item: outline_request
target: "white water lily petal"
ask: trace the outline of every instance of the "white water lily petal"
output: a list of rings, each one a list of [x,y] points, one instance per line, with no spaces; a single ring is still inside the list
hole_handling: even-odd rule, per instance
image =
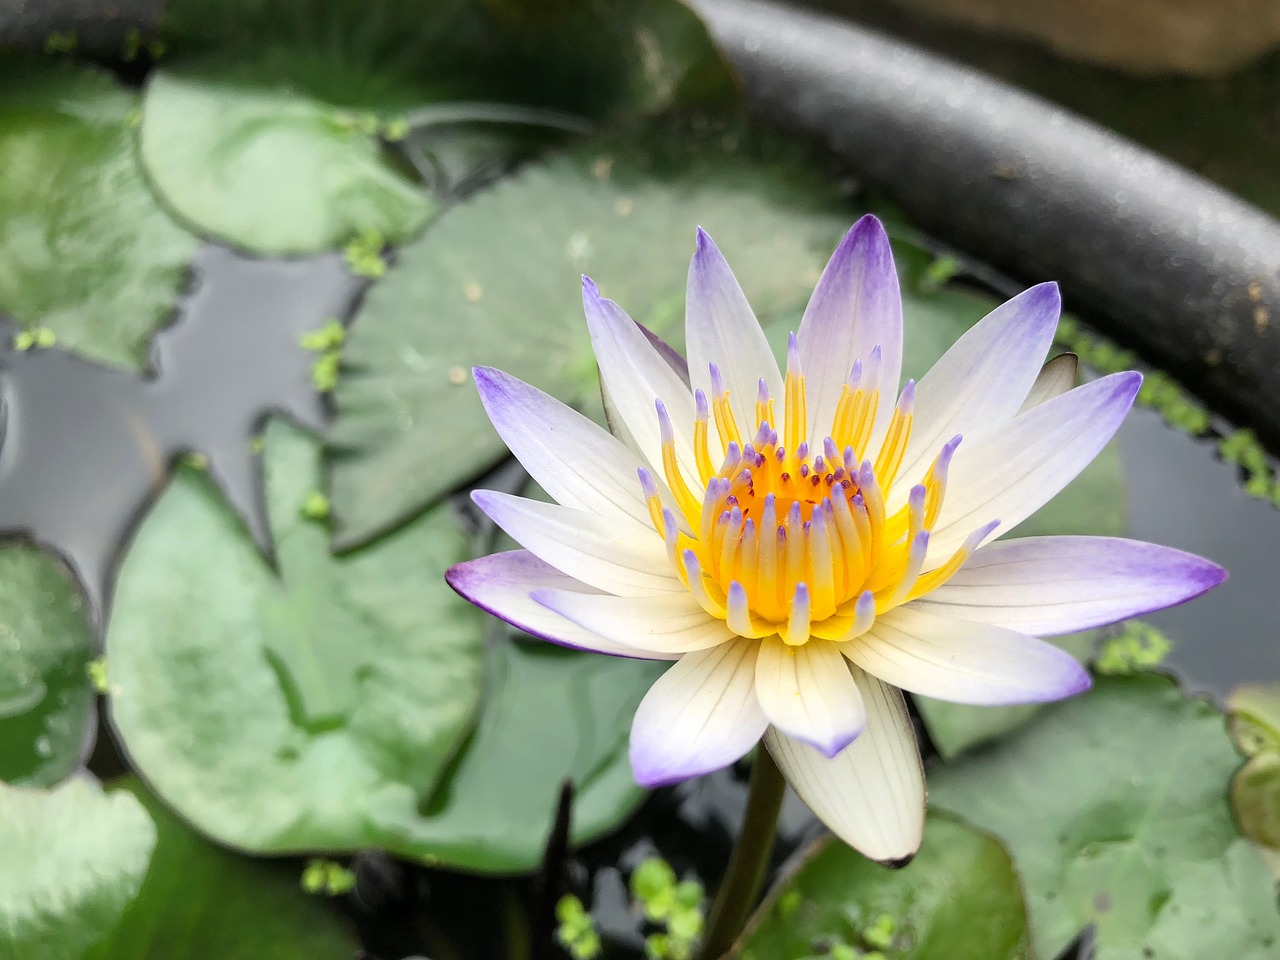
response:
[[[1065,353],[1057,356],[1045,363],[1018,412],[1019,414],[1067,392],[1076,386],[1078,369],[1078,358],[1075,354]]]
[[[655,683],[638,706],[631,731],[630,758],[635,778],[641,786],[654,787],[674,783],[720,769],[739,759],[758,742],[768,724],[755,696],[755,664],[757,643],[739,640],[684,656]]]
[[[583,283],[584,310],[601,379],[616,417],[657,476],[662,476],[662,441],[655,401],[661,400],[669,412],[673,428],[677,460],[689,481],[697,477],[692,442],[693,398],[687,383],[657,350],[639,326],[616,303],[601,296],[594,283],[585,277]]]
[[[812,442],[818,442],[830,432],[842,390],[856,360],[866,362],[877,345],[882,350],[879,367],[868,371],[862,383],[867,390],[878,390],[888,397],[896,397],[901,371],[902,343],[902,308],[898,277],[887,235],[878,218],[867,214],[848,231],[828,263],[811,296],[797,335],[807,394],[808,436]],[[882,427],[893,414],[892,401],[879,404],[876,422]]]
[[[945,561],[972,531],[995,519],[1001,523],[996,533],[1003,536],[1059,492],[1092,461],[1112,437],[1132,405],[1142,379],[1136,371],[1108,376],[1073,389],[1022,414],[999,433],[961,444],[953,458],[941,513],[930,541],[929,570]]]
[[[627,427],[609,391],[605,380],[600,380],[600,392],[607,425],[610,432],[640,456],[644,456],[635,438]],[[688,366],[684,358],[672,347],[658,336],[637,322],[638,327],[657,353],[672,369],[688,388],[689,382]]]
[[[592,587],[614,594],[641,595],[686,591],[669,562],[664,544],[652,527],[624,518],[605,519],[585,511],[494,491],[476,490],[471,498],[485,514],[523,547],[564,573]]]
[[[641,651],[606,639],[582,628],[533,600],[529,594],[537,589],[590,590],[582,584],[545,563],[526,550],[498,553],[455,565],[446,573],[446,580],[453,589],[472,603],[491,614],[534,636],[562,646],[629,658],[663,660],[674,659],[676,655]]]
[[[477,367],[472,371],[483,405],[497,432],[531,477],[558,502],[605,517],[623,515],[641,523],[649,523],[649,512],[636,471],[647,464],[617,438],[569,407],[532,386],[493,368]],[[671,496],[660,486],[668,502]]]
[[[713,362],[721,371],[739,429],[748,438],[755,433],[755,405],[761,378],[778,402],[784,397],[783,382],[775,359],[754,313],[724,257],[706,232],[699,228],[697,232],[697,248],[689,268],[686,307],[686,339],[691,385],[704,392],[709,399],[714,399],[709,370]]]
[[[882,680],[910,692],[956,703],[996,706],[1049,702],[1077,694],[1091,686],[1088,672],[1069,654],[1043,641],[1002,627],[940,616],[909,605],[896,608],[877,618],[871,630],[860,638],[841,644],[842,651],[853,663]]]
[[[1223,582],[1227,574],[1221,567],[1192,554],[1144,542],[1117,538],[1074,536],[1056,536],[996,542],[980,549],[947,583],[911,604],[912,608],[937,615],[1000,626],[1032,635],[1057,635],[1101,626],[1184,602]]]
[[[957,434],[965,436],[961,449],[1005,426],[1016,415],[1036,380],[1052,341],[1062,302],[1056,284],[1048,283],[1032,287],[1000,306],[964,334],[916,384],[913,430],[899,475],[914,483],[920,480],[943,444]],[[898,497],[905,502],[905,491]]]
[[[903,866],[918,850],[922,840],[925,815],[925,789],[923,768],[915,736],[902,693],[851,665],[851,670],[868,711],[865,730],[856,740],[833,758],[824,757],[818,750],[771,727],[765,734],[765,744],[787,780],[818,818],[843,841],[871,859],[893,866]]]
[[[688,592],[672,593],[641,597],[626,597],[548,589],[533,592],[534,600],[581,627],[626,647],[666,654],[678,654],[705,649],[737,638],[722,620],[710,616]]]
[[[775,635],[761,640],[756,669],[756,691],[765,714],[771,724],[790,736],[810,744],[826,757],[834,756],[849,745],[862,731],[866,722],[866,709],[846,662],[836,645],[828,641],[814,639],[800,646],[788,645]]]

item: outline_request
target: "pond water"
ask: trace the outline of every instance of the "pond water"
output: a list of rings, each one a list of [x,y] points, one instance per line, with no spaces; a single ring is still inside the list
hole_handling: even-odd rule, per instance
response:
[[[203,450],[209,468],[262,541],[265,528],[252,437],[269,411],[283,413],[306,427],[322,429],[328,413],[309,376],[315,356],[300,347],[299,337],[355,310],[366,281],[350,276],[337,254],[299,261],[257,261],[208,245],[194,262],[191,290],[178,306],[175,322],[156,337],[151,377],[138,377],[103,368],[55,349],[0,353],[7,427],[0,465],[0,531],[33,538],[60,553],[77,572],[100,616],[109,605],[109,584],[117,551],[143,508],[161,488],[167,461],[188,451]],[[1170,430],[1152,410],[1135,410],[1121,432],[1130,535],[1205,554],[1231,570],[1231,582],[1204,598],[1148,618],[1176,642],[1170,664],[1195,689],[1220,697],[1237,682],[1280,678],[1280,607],[1273,600],[1274,572],[1280,564],[1280,511],[1243,493],[1233,467],[1216,459],[1213,444]],[[639,953],[643,947],[642,924],[629,908],[624,876],[653,851],[713,886],[727,859],[745,797],[745,774],[740,768],[657,793],[621,832],[580,852],[565,865],[570,880],[593,908],[604,934]],[[509,951],[513,937],[529,943],[534,957],[543,938],[524,929],[475,922],[508,899],[514,906],[545,895],[545,883],[477,878],[436,884],[433,872],[373,854],[357,858],[358,889],[351,903],[370,950],[389,960],[426,943],[443,960],[462,929],[469,932],[466,956]],[[820,827],[793,796],[784,813],[775,867],[817,835]],[[89,768],[103,777],[122,769],[111,745],[103,742]],[[435,928],[423,917],[452,918]]]

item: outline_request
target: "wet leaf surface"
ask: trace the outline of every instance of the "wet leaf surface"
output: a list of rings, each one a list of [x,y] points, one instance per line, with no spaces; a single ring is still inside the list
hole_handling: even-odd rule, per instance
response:
[[[51,786],[66,778],[80,762],[96,722],[93,691],[85,668],[93,650],[93,635],[82,597],[68,573],[56,559],[32,545],[9,543],[0,545],[0,781],[18,785]]]
[[[1272,879],[1254,849],[1237,832],[1227,803],[1226,785],[1239,762],[1226,734],[1222,715],[1205,701],[1185,698],[1171,679],[1151,674],[1122,678],[1099,678],[1091,692],[1043,711],[1036,721],[1005,739],[953,763],[933,766],[929,773],[931,806],[957,815],[1003,840],[1013,857],[1027,892],[1032,944],[1037,956],[1054,957],[1087,923],[1097,925],[1097,960],[1144,956],[1172,960],[1199,960],[1210,955],[1257,960],[1274,956],[1280,933]]]
[[[853,950],[880,950],[900,960],[1024,960],[1028,955],[1027,915],[1019,879],[1007,852],[993,837],[937,813],[927,821],[924,843],[915,859],[902,870],[891,870],[867,859],[835,839],[820,840],[801,863],[776,885],[729,956],[738,960],[854,956]]]
[[[137,779],[129,778],[110,787],[108,797],[130,798],[141,804],[155,824],[156,842],[140,889],[110,934],[86,954],[83,960],[235,960],[353,960],[359,953],[353,930],[332,900],[304,893],[299,881],[300,866],[259,860],[218,847],[198,835],[170,812]]]
[[[127,367],[145,367],[150,336],[168,317],[186,278],[186,267],[198,241],[172,220],[155,199],[137,162],[135,139],[139,97],[99,69],[59,61],[0,58],[0,226],[0,309],[27,327],[49,330],[61,345],[96,360]]]
[[[104,794],[98,784],[78,778],[49,791],[0,784],[0,846],[5,866],[0,884],[0,956],[7,960],[80,960],[85,951],[111,930],[140,889],[156,839],[156,830],[145,808],[129,794]]]

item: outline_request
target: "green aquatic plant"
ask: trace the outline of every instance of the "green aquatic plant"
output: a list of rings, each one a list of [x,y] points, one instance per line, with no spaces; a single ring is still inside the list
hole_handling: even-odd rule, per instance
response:
[[[601,938],[592,918],[578,897],[572,894],[565,894],[556,904],[555,913],[557,922],[556,939],[566,950],[574,960],[595,960],[602,951]]]
[[[646,956],[652,960],[688,960],[703,932],[706,920],[703,912],[704,890],[700,883],[691,880],[679,881],[671,866],[661,857],[651,857],[642,862],[631,875],[630,884],[632,896],[646,920],[665,929],[648,934],[645,943]]]
[[[1124,624],[1118,633],[1104,641],[1094,665],[1096,672],[1106,675],[1125,675],[1152,669],[1160,665],[1172,650],[1172,641],[1156,627],[1141,621],[1135,620]]]
[[[355,887],[355,876],[353,872],[337,862],[320,858],[313,858],[306,863],[300,881],[303,890],[312,894],[322,894],[330,896],[343,896]]]

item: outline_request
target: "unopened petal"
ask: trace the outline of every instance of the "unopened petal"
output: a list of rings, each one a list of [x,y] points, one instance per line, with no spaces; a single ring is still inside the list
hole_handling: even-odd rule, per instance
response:
[[[1101,626],[1178,604],[1201,594],[1222,582],[1227,574],[1221,567],[1200,557],[1171,548],[1122,538],[1057,536],[995,542],[979,550],[948,582],[912,604],[914,608],[933,614],[994,625],[1038,636],[1063,634]]]
[[[529,594],[539,589],[591,591],[589,588],[545,563],[526,550],[498,553],[455,565],[446,572],[446,580],[453,589],[473,604],[529,634],[565,647],[638,659],[673,660],[675,655],[642,651],[608,640],[573,623],[533,600]]]
[[[1018,412],[1021,413],[1063,394],[1075,387],[1077,381],[1078,359],[1075,354],[1065,353],[1055,357],[1044,364]]]
[[[775,636],[761,640],[756,669],[756,687],[761,706],[770,723],[785,733],[818,749],[824,756],[831,757],[847,747],[862,731],[866,722],[866,709],[848,666],[835,644],[821,640],[813,640],[801,646],[791,646]]]
[[[743,756],[757,743],[768,725],[755,694],[756,643],[741,640],[683,656],[653,685],[637,709],[631,732],[630,758],[635,778],[642,786],[654,787],[673,783],[721,769]]]
[[[851,669],[867,708],[866,730],[850,745],[830,759],[811,746],[770,727],[765,736],[765,744],[789,783],[820,820],[839,838],[869,858],[899,867],[915,855],[924,836],[925,786],[921,757],[901,692],[852,666]]]
[[[797,335],[807,394],[808,438],[819,441],[831,428],[842,390],[856,361],[866,363],[874,348],[880,347],[880,362],[868,368],[861,386],[869,392],[878,391],[889,398],[897,394],[901,368],[903,328],[899,283],[887,234],[877,217],[866,215],[849,230],[830,259],[808,303]],[[878,420],[887,422],[893,411],[892,402],[878,407]]]
[[[755,426],[754,414],[759,382],[762,378],[774,398],[784,397],[782,379],[772,352],[754,313],[724,257],[706,232],[698,228],[697,247],[689,268],[686,307],[686,344],[692,386],[714,399],[709,370],[713,362],[721,371],[738,426],[748,432]]]
[[[861,638],[842,644],[842,651],[856,665],[886,682],[913,693],[958,703],[995,706],[1048,702],[1078,694],[1091,686],[1088,672],[1069,654],[1046,642],[1002,627],[939,616],[907,605],[891,611],[877,619],[871,630]]]

